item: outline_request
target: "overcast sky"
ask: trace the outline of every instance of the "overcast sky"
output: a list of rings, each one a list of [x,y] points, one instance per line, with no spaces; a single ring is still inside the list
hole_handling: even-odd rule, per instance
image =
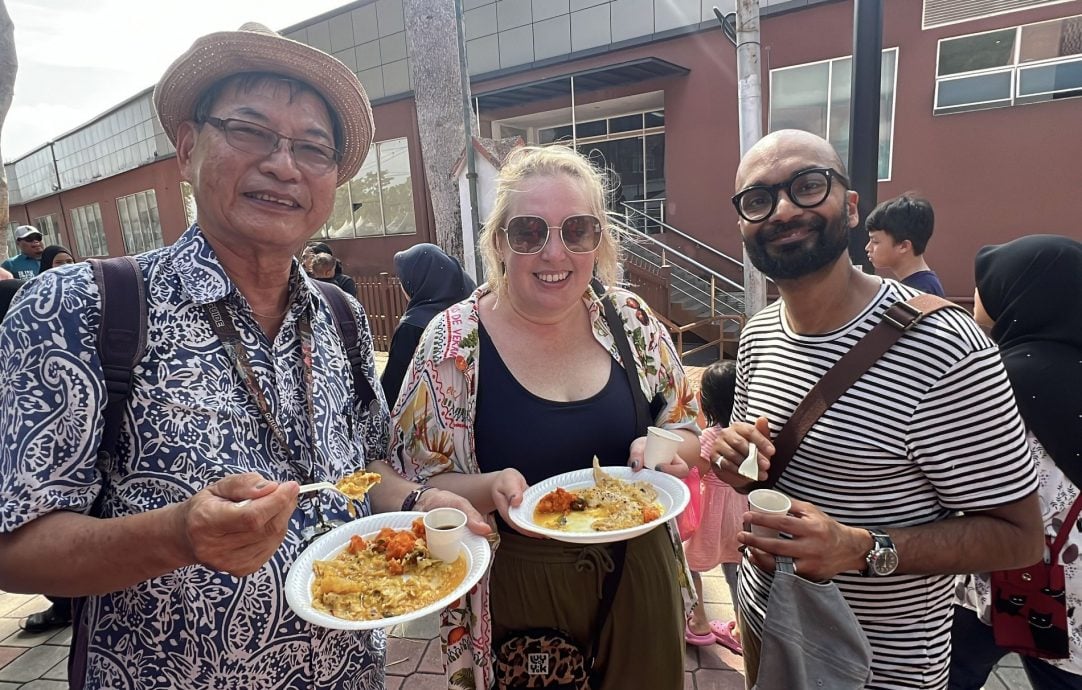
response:
[[[346,4],[351,0],[185,0],[170,3],[153,0],[4,0],[15,27],[15,39],[19,65],[13,104],[4,124],[0,146],[6,163],[82,124],[156,82],[167,66],[200,36],[215,31],[235,29],[247,21],[258,21],[277,31]]]

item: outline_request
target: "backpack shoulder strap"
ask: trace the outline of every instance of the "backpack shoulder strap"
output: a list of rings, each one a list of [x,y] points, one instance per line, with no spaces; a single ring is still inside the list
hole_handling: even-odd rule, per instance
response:
[[[142,358],[146,349],[147,325],[147,308],[145,284],[140,268],[134,257],[125,256],[105,259],[89,259],[100,295],[101,305],[101,326],[98,334],[97,347],[105,379],[107,398],[104,414],[105,422],[99,452],[114,453],[123,419],[126,404],[131,395],[134,368]]]
[[[320,290],[330,306],[334,323],[345,348],[353,377],[354,389],[354,403],[366,410],[377,397],[366,376],[367,370],[366,363],[360,347],[360,329],[355,315],[349,304],[345,293],[335,285],[318,281],[312,281]]]

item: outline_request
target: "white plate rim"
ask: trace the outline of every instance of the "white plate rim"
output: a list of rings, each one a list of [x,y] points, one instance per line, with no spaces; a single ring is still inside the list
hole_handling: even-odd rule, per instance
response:
[[[314,576],[313,561],[331,558],[347,545],[351,536],[372,534],[385,527],[396,529],[408,529],[416,518],[425,516],[424,512],[403,512],[399,511],[366,516],[339,526],[314,541],[293,562],[286,576],[285,589],[287,603],[297,615],[308,622],[325,628],[345,630],[368,630],[389,627],[423,617],[442,610],[467,593],[481,578],[488,567],[491,557],[489,544],[484,537],[468,532],[462,540],[468,568],[462,583],[446,596],[433,603],[409,613],[382,619],[359,621],[345,620],[315,609],[311,602],[311,586]]]
[[[542,527],[534,523],[532,516],[537,503],[543,496],[559,487],[568,488],[594,484],[593,469],[589,468],[564,473],[530,486],[524,491],[522,503],[508,511],[508,516],[515,525],[525,530],[560,541],[581,544],[609,543],[629,539],[645,533],[681,514],[690,500],[690,491],[681,479],[650,469],[644,469],[637,472],[626,466],[608,466],[601,469],[609,475],[627,481],[649,481],[658,491],[658,501],[666,510],[659,518],[639,526],[606,532],[568,532]]]

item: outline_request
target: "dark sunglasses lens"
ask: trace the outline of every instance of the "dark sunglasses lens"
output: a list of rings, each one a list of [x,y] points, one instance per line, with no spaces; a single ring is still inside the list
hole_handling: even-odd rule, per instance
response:
[[[809,171],[794,177],[789,187],[791,199],[801,207],[811,207],[820,204],[828,195],[830,188],[830,180],[827,174],[821,171]]]
[[[593,216],[581,215],[567,218],[561,226],[562,239],[567,249],[572,252],[579,253],[585,253],[593,251],[599,246],[601,238],[601,229],[599,220]]]
[[[520,216],[511,219],[506,229],[507,239],[510,247],[514,252],[522,254],[536,253],[544,246],[548,231],[547,223],[542,218],[531,216]]]

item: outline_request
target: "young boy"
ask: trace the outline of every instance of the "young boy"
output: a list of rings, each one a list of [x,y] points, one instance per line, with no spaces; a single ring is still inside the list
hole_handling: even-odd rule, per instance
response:
[[[870,239],[865,249],[872,263],[878,270],[889,269],[904,284],[927,293],[944,296],[944,290],[936,274],[928,266],[923,256],[934,227],[934,214],[931,204],[926,200],[910,194],[906,194],[879,204],[868,217],[866,223]]]

